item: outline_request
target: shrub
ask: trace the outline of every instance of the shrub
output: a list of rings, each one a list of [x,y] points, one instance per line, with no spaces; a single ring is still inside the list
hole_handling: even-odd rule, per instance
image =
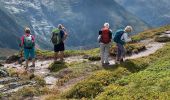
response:
[[[130,44],[126,44],[125,49],[126,47],[126,55],[132,55],[134,53],[138,53],[142,51],[146,50],[146,48],[144,44],[140,43],[128,43]],[[110,49],[110,55],[112,56],[116,56],[117,49],[115,48],[117,48],[114,44]]]
[[[49,70],[52,72],[56,72],[62,69],[67,68],[67,66],[65,62],[56,62],[52,63],[49,67]]]
[[[70,90],[66,93],[65,92],[64,97],[69,98],[74,98],[78,99],[83,98],[92,98],[96,97],[99,93],[103,92],[104,88],[105,87],[107,86],[118,79],[124,76],[124,75],[128,75],[129,73],[126,69],[122,68],[118,68],[118,69],[112,72],[113,71],[105,71],[107,70],[98,71],[88,78],[89,79],[84,80],[77,84]]]

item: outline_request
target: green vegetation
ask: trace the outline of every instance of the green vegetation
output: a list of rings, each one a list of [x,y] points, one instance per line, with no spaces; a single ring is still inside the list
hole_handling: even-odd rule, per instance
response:
[[[57,89],[51,90],[46,88],[44,80],[40,77],[34,77],[38,85],[30,87],[29,88],[25,88],[17,92],[14,96],[23,97],[38,96],[43,95],[47,95],[47,100],[60,99],[85,99],[106,100],[110,100],[114,99],[119,100],[160,100],[166,100],[170,98],[170,70],[169,72],[170,66],[170,42],[164,40],[161,42],[167,42],[164,47],[153,54],[149,55],[149,56],[131,60],[127,60],[123,63],[115,65],[103,67],[99,64],[101,63],[91,62],[91,61],[95,61],[100,60],[99,54],[99,49],[95,49],[84,51],[86,50],[76,50],[78,51],[70,50],[66,51],[66,57],[73,56],[77,56],[82,55],[87,56],[90,61],[79,62],[64,63],[58,62],[54,62],[49,68],[53,75],[59,77],[59,80],[56,82],[57,86],[61,86],[71,80],[72,81],[77,78],[83,77],[77,84],[72,87],[67,91],[63,93],[58,93]],[[166,26],[158,29],[149,30],[138,35],[134,36],[135,42],[137,39],[141,40],[142,39],[156,38],[155,39],[165,31],[170,28],[170,26]],[[127,43],[126,47],[128,54],[137,53],[141,51],[146,49],[144,44],[133,42],[135,43]],[[49,51],[44,51],[38,50],[38,55],[43,57],[49,58],[53,57],[53,52]],[[115,54],[115,45],[114,44],[109,52],[114,56]],[[16,71],[10,70],[10,76],[15,75]]]
[[[140,43],[128,43],[128,45],[127,43],[125,47],[126,49],[126,55],[132,55],[134,53],[138,53],[142,51],[146,50],[146,48],[144,44]],[[110,55],[112,56],[116,56],[116,45],[112,45],[112,47],[110,49]]]
[[[65,62],[55,62],[51,64],[48,69],[52,72],[57,72],[62,69],[67,68],[67,66]]]
[[[129,73],[126,69],[122,68],[118,68],[118,69],[112,72],[112,71],[103,70],[95,72],[95,73],[85,80],[84,80],[73,87],[72,90],[68,91],[64,96],[67,98],[76,98],[76,99],[85,97],[86,98],[93,98],[104,90],[104,87],[107,86],[116,80],[124,76],[124,75],[128,75]]]
[[[170,30],[170,25],[166,25],[168,26],[165,26],[158,28],[150,30],[145,31],[133,36],[132,35],[132,39],[135,43],[136,40],[136,42],[142,40],[150,38],[154,38],[155,36],[162,35],[160,34],[166,31],[166,30]]]
[[[95,48],[97,49],[85,50],[66,50],[65,53],[65,57],[75,56],[86,55],[95,56],[99,56],[99,52],[100,52],[99,48]],[[37,58],[42,59],[44,59],[53,58],[54,52],[53,51],[45,50],[41,50],[40,49],[36,50],[36,52]]]
[[[170,88],[169,80],[170,74],[169,70],[170,68],[170,61],[169,63],[170,56],[170,52],[168,53],[170,49],[170,43],[168,43],[164,48],[158,51],[154,54],[147,57],[145,57],[133,60],[128,60],[124,63],[120,65],[116,65],[110,68],[106,68],[105,70],[102,70],[95,72],[88,78],[75,85],[74,87],[63,95],[64,98],[74,98],[79,99],[84,98],[88,98],[88,99],[97,97],[96,98],[96,100],[103,100],[107,98],[109,100],[113,98],[120,100],[125,99],[125,100],[132,99],[160,99],[165,99],[169,98]]]
[[[43,95],[53,94],[57,94],[60,93],[56,90],[50,89],[46,87],[40,87],[31,86],[27,87],[23,87],[25,88],[19,90],[15,93],[13,94],[9,97],[10,99],[11,100],[22,100],[28,97],[31,97]]]
[[[69,64],[67,64],[68,68],[63,71],[59,72],[61,73],[57,73],[55,74],[59,74],[60,78],[57,82],[57,85],[63,85],[63,83],[65,83],[72,79],[79,77],[86,77],[90,75],[90,74],[96,70],[102,69],[101,68],[101,66],[93,64],[92,64],[85,62],[80,63],[78,62],[73,62]]]

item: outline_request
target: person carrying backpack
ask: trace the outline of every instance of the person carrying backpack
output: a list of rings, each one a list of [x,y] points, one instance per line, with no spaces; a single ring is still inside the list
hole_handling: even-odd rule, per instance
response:
[[[56,62],[58,58],[59,58],[62,63],[64,60],[64,51],[65,49],[64,42],[67,36],[67,33],[64,27],[62,26],[64,25],[59,24],[57,28],[53,29],[52,32],[51,42],[52,42],[54,46],[54,53],[55,51],[54,57]]]
[[[100,44],[100,50],[101,60],[102,66],[105,65],[109,65],[109,59],[108,61],[109,53],[110,45],[112,38],[112,32],[109,28],[109,23],[104,23],[104,26],[103,27],[99,32],[98,40]]]
[[[123,58],[125,57],[125,49],[124,44],[125,46],[126,42],[130,42],[131,40],[132,39],[128,37],[128,35],[131,31],[132,33],[132,29],[133,30],[131,26],[125,26],[127,27],[123,30],[121,29],[116,31],[114,35],[113,39],[116,44],[117,48],[116,60],[116,64],[122,62],[123,62]]]
[[[24,57],[26,62],[25,69],[28,70],[29,57],[32,61],[32,66],[30,67],[35,67],[35,39],[33,35],[31,35],[30,28],[26,27],[25,29],[25,33],[21,38],[21,45],[20,46],[24,48]]]

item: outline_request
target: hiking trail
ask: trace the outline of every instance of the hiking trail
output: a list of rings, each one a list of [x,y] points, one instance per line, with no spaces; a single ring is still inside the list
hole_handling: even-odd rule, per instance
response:
[[[60,80],[59,79],[59,77],[53,75],[48,68],[54,61],[55,60],[36,60],[35,71],[35,75],[37,75],[43,77],[46,83],[46,85],[50,88],[54,88],[52,87],[56,86],[56,81]],[[22,80],[17,77],[7,77],[5,78],[0,78],[0,92],[5,93],[9,93],[14,92],[21,88],[35,84],[35,82],[30,80],[26,81],[27,82],[22,82]],[[137,54],[134,54],[131,56],[126,57],[125,59],[134,59],[142,57],[147,56],[154,53],[159,49],[163,47],[165,43],[162,43],[154,42],[151,40],[145,40],[140,42],[146,44],[146,50],[141,52]],[[76,78],[74,78],[68,81],[61,86],[58,87],[58,90],[62,92],[66,90],[78,82],[86,78],[84,77],[86,76],[79,76]],[[92,64],[100,65],[100,61],[95,61],[93,62],[83,58],[83,56],[71,56],[73,57],[69,57],[65,58],[65,62],[67,63],[78,62],[82,62],[87,61],[87,63],[89,62]],[[19,71],[19,72],[24,71],[24,66],[19,64],[13,63],[9,64],[4,64],[4,68],[9,69],[9,68],[13,68]],[[110,58],[110,64],[113,65],[115,64],[115,60]],[[64,69],[63,69],[60,71],[58,72],[64,73]],[[29,63],[29,67],[31,64],[32,63]],[[66,72],[67,70],[67,68],[65,68]],[[25,62],[22,63],[25,64]],[[88,73],[87,71],[86,73]]]

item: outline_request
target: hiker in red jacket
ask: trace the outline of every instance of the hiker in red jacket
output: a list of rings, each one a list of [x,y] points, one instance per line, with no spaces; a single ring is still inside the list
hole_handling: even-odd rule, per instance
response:
[[[112,32],[110,28],[109,30],[109,23],[104,23],[104,26],[99,32],[98,40],[100,44],[101,59],[102,66],[105,65],[109,65],[109,60],[108,59],[109,55],[109,51],[110,45],[112,38]]]

